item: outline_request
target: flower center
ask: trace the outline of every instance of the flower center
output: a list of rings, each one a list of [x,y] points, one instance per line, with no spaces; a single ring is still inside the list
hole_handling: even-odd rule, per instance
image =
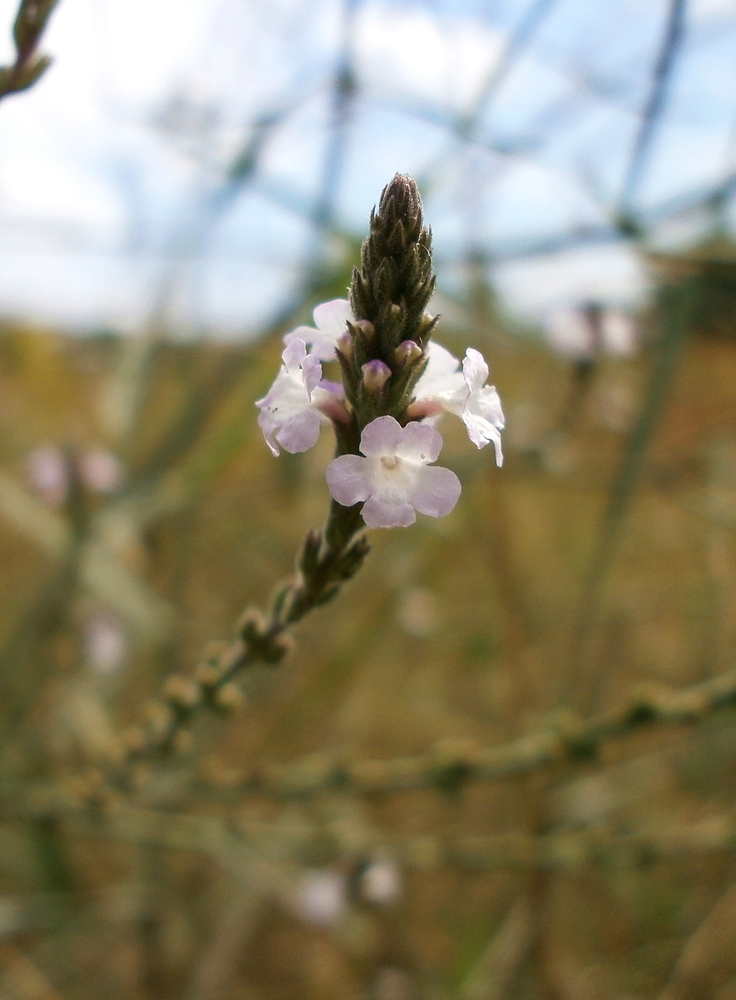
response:
[[[396,469],[399,465],[401,460],[398,456],[382,456],[380,460],[383,467],[388,471]]]

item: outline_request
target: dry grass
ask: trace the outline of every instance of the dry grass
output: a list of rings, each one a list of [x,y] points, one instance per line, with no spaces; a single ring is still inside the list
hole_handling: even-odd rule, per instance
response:
[[[506,466],[500,471],[448,424],[443,458],[464,480],[463,500],[447,519],[375,535],[367,566],[337,599],[297,627],[297,650],[282,669],[252,671],[242,714],[199,722],[188,753],[139,775],[138,806],[225,819],[242,836],[238,848],[195,842],[197,826],[165,845],[132,824],[127,839],[77,821],[6,817],[0,828],[0,996],[18,998],[364,998],[554,998],[560,1000],[732,997],[736,965],[732,936],[734,858],[724,849],[682,862],[602,855],[598,863],[477,871],[422,856],[420,835],[646,833],[726,814],[735,789],[733,712],[727,709],[696,726],[643,731],[605,745],[597,758],[506,781],[367,797],[340,793],[294,802],[237,792],[244,771],[329,750],[356,760],[425,753],[444,740],[492,746],[557,723],[569,703],[583,716],[617,707],[642,683],[684,687],[732,669],[736,635],[736,339],[693,332],[688,338],[620,532],[577,666],[574,659],[587,571],[598,547],[610,491],[648,389],[655,350],[628,361],[601,360],[581,390],[572,365],[491,326],[483,316],[474,330],[443,334],[449,347],[470,341],[488,355],[509,416]],[[190,671],[207,641],[230,636],[243,605],[264,602],[272,585],[287,572],[306,529],[324,519],[329,436],[307,455],[272,459],[257,431],[253,401],[266,388],[278,356],[278,339],[248,349],[165,345],[150,356],[143,410],[127,430],[109,414],[123,344],[7,328],[0,341],[0,560],[0,673],[6,799],[26,800],[31,788],[103,762],[114,752],[116,730],[132,721],[171,670]],[[128,486],[109,499],[85,492],[80,517],[136,583],[153,619],[163,607],[155,629],[125,616],[125,595],[92,586],[79,556],[58,558],[46,543],[64,509],[43,507],[25,483],[28,451],[51,442],[78,456],[98,446],[114,450],[125,461]],[[360,877],[376,837],[420,845],[399,869],[401,895],[386,906],[366,900]],[[304,870],[326,868],[345,877],[347,903],[329,927],[306,921],[293,902]],[[89,621],[102,611],[123,623],[129,650],[118,670],[94,670],[84,640]],[[20,516],[9,483],[26,490]],[[297,843],[288,833],[297,826],[315,834]],[[330,823],[342,832],[338,853],[329,835]]]

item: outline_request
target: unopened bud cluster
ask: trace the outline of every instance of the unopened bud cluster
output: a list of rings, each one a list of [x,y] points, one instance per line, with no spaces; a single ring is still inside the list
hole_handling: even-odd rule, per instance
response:
[[[326,474],[332,499],[347,508],[363,502],[362,517],[371,528],[413,524],[417,511],[437,517],[450,512],[460,495],[460,483],[452,471],[429,466],[437,459],[443,442],[431,421],[448,411],[463,419],[470,438],[479,449],[493,441],[499,466],[502,460],[500,431],[505,421],[496,388],[486,385],[488,367],[480,352],[469,348],[462,363],[431,338],[439,317],[426,312],[436,282],[432,270],[430,230],[424,227],[420,197],[414,180],[399,174],[383,191],[378,208],[371,215],[369,234],[362,248],[360,267],[354,270],[348,300],[333,300],[314,308],[315,327],[300,326],[284,336],[283,364],[269,393],[255,404],[260,408],[259,422],[271,451],[278,456],[280,446],[292,453],[305,451],[316,443],[322,422],[333,422],[338,451]],[[341,383],[322,378],[322,362],[338,361],[342,377]]]

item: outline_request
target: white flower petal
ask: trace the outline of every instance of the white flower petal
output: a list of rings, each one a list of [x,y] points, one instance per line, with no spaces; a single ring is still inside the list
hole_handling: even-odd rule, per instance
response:
[[[288,372],[294,372],[299,369],[307,356],[306,343],[302,338],[294,338],[286,345],[285,349],[282,353],[282,360]]]
[[[364,428],[361,437],[360,448],[365,456],[393,455],[404,439],[404,430],[395,418],[388,416],[382,416],[375,419]]]
[[[350,455],[343,455],[333,460],[328,467],[326,477],[329,491],[332,497],[340,504],[346,506],[351,506],[368,498],[371,492],[371,484],[368,472],[368,460],[360,456]]]
[[[425,463],[434,462],[438,457],[443,444],[442,436],[430,425],[411,421],[404,429],[403,441],[397,447],[396,454],[413,462]]]
[[[258,420],[268,446],[274,455],[279,455],[277,441],[289,452],[301,452],[313,446],[317,439],[322,418],[313,405],[311,395],[321,378],[321,363],[315,356],[307,355],[305,341],[295,337],[285,348],[282,354],[283,363],[267,395],[255,403],[261,410]]]
[[[469,391],[458,361],[448,350],[438,343],[431,341],[428,348],[428,362],[424,372],[416,384],[414,396],[416,401],[433,400],[446,411],[459,415]]]
[[[319,413],[313,409],[306,409],[287,420],[276,434],[276,439],[286,451],[293,454],[303,452],[313,447],[319,436],[321,422]]]
[[[501,436],[499,430],[492,424],[479,415],[468,412],[462,416],[470,439],[480,450],[492,441],[494,445],[496,456],[496,463],[500,467],[503,462],[501,443]]]
[[[418,472],[415,484],[409,498],[412,505],[421,513],[435,517],[440,517],[446,515],[454,508],[461,493],[461,484],[455,473],[448,469],[440,467],[423,467]]]
[[[463,376],[466,383],[471,393],[477,391],[483,387],[489,376],[489,368],[481,353],[472,348],[468,348],[462,364]]]
[[[355,321],[348,299],[336,299],[316,306],[313,312],[316,329],[303,325],[286,334],[283,339],[285,344],[289,345],[295,340],[301,340],[311,348],[310,353],[320,360],[325,361],[334,359],[338,339],[346,331],[346,321]]]
[[[345,299],[335,299],[316,306],[313,312],[314,321],[318,329],[325,334],[334,336],[335,342],[345,331],[347,321],[354,322],[354,316],[349,301]]]
[[[310,396],[319,383],[322,377],[322,366],[318,357],[314,355],[307,355],[303,361],[302,368],[304,385],[308,395]]]
[[[406,527],[416,522],[416,513],[411,503],[397,498],[389,498],[372,495],[363,506],[362,515],[368,527],[377,528]]]

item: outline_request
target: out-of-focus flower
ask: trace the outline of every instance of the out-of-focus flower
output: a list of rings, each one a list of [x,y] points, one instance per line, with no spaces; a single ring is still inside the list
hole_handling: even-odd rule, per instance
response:
[[[279,444],[289,453],[305,452],[315,444],[319,436],[320,424],[328,419],[317,407],[321,402],[328,408],[338,401],[334,382],[322,389],[318,388],[322,374],[322,367],[317,355],[308,354],[304,340],[294,338],[286,347],[282,354],[283,363],[270,390],[264,398],[255,402],[261,411],[258,420],[267,444],[274,455],[279,455]]]
[[[41,494],[46,502],[53,506],[60,506],[66,499],[70,485],[70,476],[66,458],[61,450],[54,446],[43,446],[31,452],[27,458],[27,472],[31,486]]]
[[[356,322],[349,302],[345,299],[336,299],[320,304],[314,308],[313,315],[316,329],[303,325],[284,335],[284,342],[287,346],[295,340],[301,340],[310,347],[310,353],[323,361],[334,360],[338,340],[346,331],[347,322]]]
[[[296,910],[306,922],[320,926],[328,926],[336,924],[344,913],[347,903],[347,884],[344,875],[337,871],[316,869],[305,872],[297,888],[295,902]]]
[[[436,597],[431,591],[420,587],[415,587],[408,590],[402,590],[396,610],[397,619],[400,626],[407,634],[420,638],[429,636],[436,632],[441,622],[442,614]]]
[[[465,424],[470,440],[480,449],[490,442],[494,444],[497,465],[502,465],[501,432],[505,424],[500,398],[494,386],[485,385],[489,375],[489,368],[483,356],[476,349],[468,348],[461,368],[460,363],[447,349],[432,341],[428,349],[428,364],[415,389],[415,399],[410,408],[410,415],[431,417],[443,411],[450,412],[460,417]]]
[[[365,501],[362,514],[367,525],[374,528],[382,527],[408,526],[416,521],[416,511],[435,517],[443,516],[453,509],[462,490],[456,474],[447,469],[429,466],[439,455],[443,442],[438,432],[426,424],[410,423],[404,429],[392,416],[380,416],[367,425],[361,435],[360,449],[364,456],[344,455],[333,460],[327,471],[327,482],[332,497],[340,504],[348,506]]]
[[[639,333],[636,323],[632,317],[617,309],[605,309],[601,317],[601,339],[605,350],[613,355],[622,356],[630,356],[636,351]]]
[[[611,308],[603,308],[593,305],[558,310],[551,315],[546,325],[546,334],[552,346],[561,353],[577,360],[586,360],[598,353],[606,353],[616,356],[627,356],[633,354],[637,347],[638,333],[636,324],[632,317],[620,310]]]
[[[127,637],[122,623],[115,617],[108,613],[99,613],[94,615],[87,621],[84,632],[84,645],[88,662],[93,671],[103,675],[114,673],[124,662],[127,651]]]
[[[123,467],[120,461],[111,452],[101,449],[96,449],[81,455],[79,462],[79,468],[81,479],[90,489],[103,494],[115,492],[122,484],[124,477]]]
[[[368,864],[362,872],[359,884],[361,893],[366,901],[379,905],[388,905],[394,902],[401,894],[402,884],[401,872],[397,864],[388,858],[377,858]]]

